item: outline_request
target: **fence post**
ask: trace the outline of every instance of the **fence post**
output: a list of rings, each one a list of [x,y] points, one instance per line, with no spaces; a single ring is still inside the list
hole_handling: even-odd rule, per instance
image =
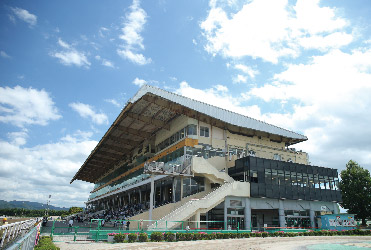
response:
[[[168,221],[166,219],[166,231],[167,229],[167,225]]]
[[[238,221],[237,228],[237,234],[239,230],[239,223]]]
[[[53,238],[54,231],[55,225],[55,221],[54,219],[51,231],[51,233],[50,237]]]
[[[74,227],[74,243],[76,240],[77,229],[80,227],[76,226],[78,227]]]
[[[156,222],[156,228],[157,230],[158,223],[157,219]]]
[[[98,223],[96,234],[96,238],[95,241],[98,242],[99,233],[101,222],[101,218],[100,220],[99,218]]]

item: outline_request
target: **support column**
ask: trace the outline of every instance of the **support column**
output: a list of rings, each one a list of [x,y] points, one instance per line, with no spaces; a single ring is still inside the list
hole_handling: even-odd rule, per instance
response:
[[[150,222],[152,219],[153,204],[154,202],[154,176],[152,173],[151,178],[151,186],[150,201],[149,217]]]
[[[195,226],[193,227],[197,228],[200,228],[200,213],[198,210],[195,215]]]
[[[338,214],[339,212],[339,207],[337,203],[335,201],[333,204],[334,212],[334,214]]]
[[[128,195],[128,204],[131,204],[131,196],[129,192]]]
[[[142,203],[142,193],[140,189],[139,190],[139,203]]]
[[[314,211],[312,202],[310,202],[310,212],[309,216],[310,214],[310,219],[311,227],[314,228],[315,226],[315,211]]]
[[[286,227],[285,217],[284,210],[283,200],[279,200],[279,219],[280,227]]]
[[[224,230],[227,230],[228,225],[226,224],[228,224],[227,221],[227,198],[226,200],[227,196],[224,201]]]
[[[251,205],[250,198],[245,198],[245,206],[244,210],[245,222],[245,230],[251,230]]]
[[[182,175],[180,179],[181,183],[181,189],[180,192],[181,190],[180,195],[180,200],[184,199],[183,198],[183,177]]]
[[[175,190],[176,184],[175,181],[176,183],[176,178],[174,177],[173,176],[172,189],[172,202],[175,203]]]

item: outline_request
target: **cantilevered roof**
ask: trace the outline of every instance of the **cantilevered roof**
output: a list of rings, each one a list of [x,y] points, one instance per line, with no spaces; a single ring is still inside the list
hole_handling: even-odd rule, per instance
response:
[[[260,135],[268,137],[272,140],[285,142],[286,145],[290,145],[307,140],[307,137],[297,133],[239,114],[176,94],[148,85],[144,85],[129,101],[125,107],[91,153],[71,181],[72,182],[77,179],[93,183],[97,182],[104,176],[114,168],[127,160],[130,162],[130,156],[133,150],[143,143],[144,140],[152,137],[158,131],[162,129],[170,130],[170,121],[180,115],[185,115],[227,130],[237,133],[244,134],[249,136]],[[128,166],[127,171],[136,166]]]
[[[149,93],[156,95],[173,102],[201,113],[231,124],[240,127],[247,128],[268,133],[290,138],[302,140],[307,140],[307,137],[297,133],[272,125],[234,112],[230,111],[214,106],[189,98],[179,95],[148,85],[144,85],[130,101],[132,103],[138,100],[143,96]]]

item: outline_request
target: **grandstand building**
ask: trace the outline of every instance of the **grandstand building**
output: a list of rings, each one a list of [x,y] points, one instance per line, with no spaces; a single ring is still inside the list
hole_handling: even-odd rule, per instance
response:
[[[339,214],[338,202],[342,202],[338,184],[338,171],[334,169],[309,165],[308,153],[293,149],[293,145],[308,140],[305,136],[261,121],[150,86],[144,85],[128,103],[94,149],[71,181],[80,180],[96,184],[87,202],[87,207],[95,210],[108,209],[117,209],[128,204],[142,204],[143,211],[129,219],[148,220],[151,188],[151,175],[143,171],[150,166],[159,167],[158,171],[166,174],[155,176],[153,220],[158,220],[158,226],[167,221],[167,228],[176,228],[179,224],[168,221],[202,221],[193,225],[202,228],[235,228],[244,229],[268,227],[316,227],[318,214]],[[148,224],[149,230],[154,225]],[[183,176],[182,172],[190,175]]]

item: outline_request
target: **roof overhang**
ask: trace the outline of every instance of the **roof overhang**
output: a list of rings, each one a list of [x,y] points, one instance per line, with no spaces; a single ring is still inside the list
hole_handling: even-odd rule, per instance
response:
[[[275,141],[283,141],[287,145],[291,145],[308,139],[305,136],[259,121],[249,117],[238,114],[188,98],[156,88],[145,84],[127,104],[88,157],[71,181],[71,183],[76,179],[88,182],[95,183],[109,172],[129,159],[134,149],[141,145],[147,139],[149,139],[162,129],[170,130],[170,121],[180,115],[191,117],[218,127],[226,129],[232,132],[252,136],[256,135],[265,136]]]

